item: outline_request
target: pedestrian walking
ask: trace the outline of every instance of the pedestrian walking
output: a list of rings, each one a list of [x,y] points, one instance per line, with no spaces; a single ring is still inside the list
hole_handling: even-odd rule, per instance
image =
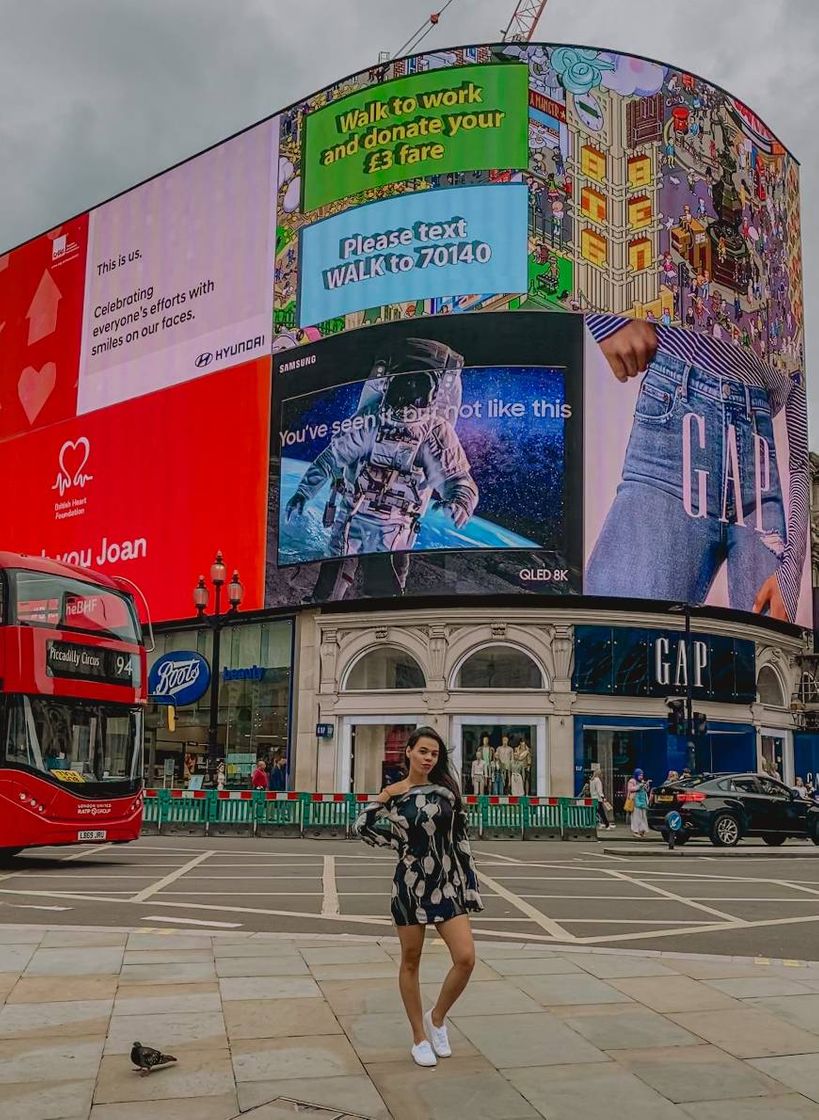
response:
[[[597,814],[600,822],[600,826],[604,829],[610,829],[616,826],[609,821],[607,814],[607,807],[609,804],[605,798],[601,769],[594,769],[589,785],[590,796],[596,800],[597,806]]]
[[[419,727],[410,735],[405,750],[407,777],[387,787],[365,807],[354,824],[354,833],[371,846],[392,847],[399,855],[393,880],[391,910],[401,946],[399,989],[412,1032],[411,1058],[420,1066],[434,1067],[438,1059],[451,1056],[446,1024],[447,1014],[467,985],[475,964],[474,944],[468,913],[483,910],[467,833],[467,824],[460,788],[450,769],[447,747],[434,728]],[[433,1007],[424,1013],[418,976],[426,929],[432,923],[449,949],[452,963]]]
[[[252,789],[262,789],[267,790],[268,786],[267,767],[264,759],[259,759],[253,772],[251,778],[251,785]]]
[[[269,790],[280,792],[286,790],[286,773],[287,763],[285,757],[280,755],[274,759],[269,778]]]
[[[647,814],[648,802],[648,792],[642,769],[637,768],[634,772],[632,778],[628,781],[626,806],[631,805],[630,812],[630,827],[632,832],[641,838],[645,837],[648,832]]]

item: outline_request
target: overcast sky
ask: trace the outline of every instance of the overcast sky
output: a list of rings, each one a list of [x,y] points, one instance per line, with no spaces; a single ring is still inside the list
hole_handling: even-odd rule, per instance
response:
[[[383,49],[395,53],[441,0],[0,0],[0,249],[11,247],[348,73],[369,66]],[[537,40],[582,43],[644,54],[690,69],[746,100],[801,161],[808,369],[812,446],[819,447],[819,334],[811,319],[819,287],[819,83],[813,78],[819,53],[819,1],[810,0],[549,0],[536,36]],[[436,29],[425,39],[424,48],[498,40],[514,9],[516,0],[453,0]]]

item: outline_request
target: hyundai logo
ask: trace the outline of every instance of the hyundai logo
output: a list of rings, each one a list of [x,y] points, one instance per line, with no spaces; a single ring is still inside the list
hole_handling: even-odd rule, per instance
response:
[[[204,352],[197,356],[195,363],[196,367],[200,368],[204,368],[210,365],[213,360],[213,356],[212,352]]]

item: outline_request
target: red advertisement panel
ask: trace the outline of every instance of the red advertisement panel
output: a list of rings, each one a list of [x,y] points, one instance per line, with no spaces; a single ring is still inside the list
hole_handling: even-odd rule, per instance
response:
[[[88,223],[88,215],[84,215],[0,257],[0,438],[18,435],[74,415],[76,408]]]
[[[145,592],[154,621],[193,615],[191,592],[200,572],[207,570],[217,549],[223,549],[227,563],[238,568],[245,587],[244,608],[262,607],[264,566],[269,428],[270,361],[265,358],[70,420],[0,444],[0,472],[7,478],[25,479],[25,486],[8,487],[4,505],[4,540],[13,550],[51,557],[129,578]]]

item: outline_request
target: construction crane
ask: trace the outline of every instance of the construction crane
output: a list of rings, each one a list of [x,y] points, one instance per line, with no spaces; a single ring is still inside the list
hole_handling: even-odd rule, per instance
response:
[[[545,8],[547,0],[518,0],[516,8],[504,33],[503,38],[504,42],[530,42],[539,20]]]

